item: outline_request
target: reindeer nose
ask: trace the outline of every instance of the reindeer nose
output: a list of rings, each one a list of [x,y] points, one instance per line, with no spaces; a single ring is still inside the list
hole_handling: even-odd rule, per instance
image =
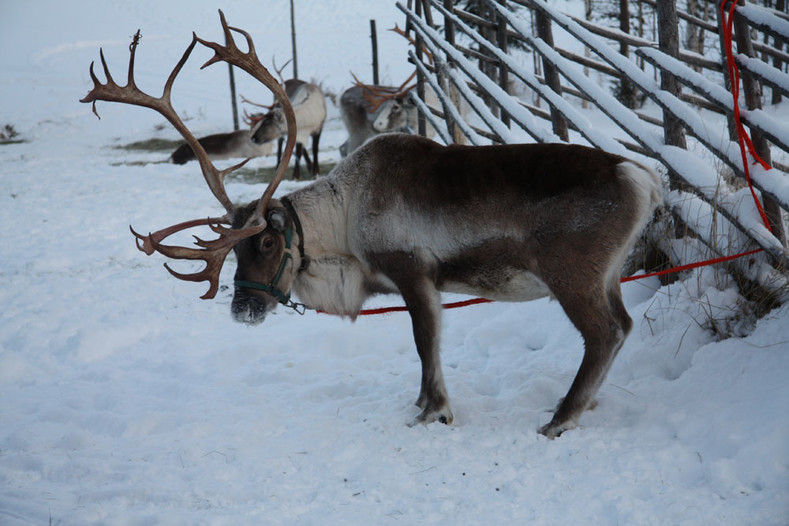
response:
[[[233,298],[231,306],[231,312],[234,320],[240,323],[255,325],[263,322],[270,308],[266,302],[256,297],[237,290]]]

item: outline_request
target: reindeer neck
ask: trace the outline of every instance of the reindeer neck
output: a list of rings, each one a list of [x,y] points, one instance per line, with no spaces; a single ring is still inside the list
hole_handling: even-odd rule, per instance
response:
[[[345,227],[347,215],[345,211],[347,203],[343,189],[336,179],[329,176],[286,196],[295,215],[301,225],[302,232],[296,233],[301,239],[297,242],[302,246],[306,255],[311,258],[317,258],[327,255],[341,255],[350,253],[346,236],[342,234],[347,231]]]

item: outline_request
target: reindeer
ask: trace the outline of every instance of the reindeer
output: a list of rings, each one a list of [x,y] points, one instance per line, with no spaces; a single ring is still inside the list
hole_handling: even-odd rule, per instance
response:
[[[285,93],[257,59],[251,37],[240,29],[228,27],[220,10],[226,46],[195,37],[167,81],[163,95],[157,99],[138,91],[132,75],[136,40],[132,42],[128,84],[121,88],[114,82],[101,53],[107,80],[103,85],[90,68],[94,86],[82,102],[113,101],[150,107],[164,115],[195,149],[208,186],[227,212],[223,217],[189,221],[146,235],[135,234],[139,250],[172,258],[205,261],[207,267],[193,274],[182,274],[164,266],[179,279],[210,282],[204,299],[216,296],[221,266],[231,249],[237,258],[231,312],[234,319],[245,324],[259,324],[279,304],[299,309],[302,305],[355,319],[367,297],[379,293],[400,293],[411,316],[415,343],[423,367],[416,423],[452,422],[453,417],[440,363],[440,291],[464,293],[502,301],[525,301],[552,294],[584,338],[585,354],[572,385],[550,421],[538,430],[551,439],[576,426],[581,415],[591,402],[633,324],[621,300],[619,278],[623,261],[661,199],[661,182],[653,171],[626,158],[584,146],[565,144],[535,144],[484,146],[441,145],[414,135],[389,134],[374,138],[338,164],[329,175],[277,199],[272,199],[296,142],[295,115]],[[240,67],[269,87],[281,104],[288,130],[285,152],[274,179],[260,199],[238,207],[226,195],[222,179],[237,166],[218,171],[169,103],[172,83],[197,41],[216,51],[206,66],[221,60]],[[219,237],[211,241],[196,239],[197,249],[162,244],[170,234],[206,223]],[[245,35],[250,51],[239,51],[231,31]],[[303,304],[291,300],[294,291]]]
[[[297,130],[295,164],[293,172],[293,179],[300,179],[300,159],[303,153],[308,170],[312,176],[319,174],[318,154],[320,137],[326,116],[326,108],[325,97],[319,86],[296,79],[289,79],[284,82],[284,89],[287,94],[296,117]],[[251,137],[252,143],[263,144],[278,138],[277,162],[281,159],[283,142],[282,136],[286,131],[284,113],[281,103],[277,103],[264,115],[256,120]],[[309,137],[312,137],[312,160],[304,147]]]
[[[257,143],[252,140],[252,127],[227,133],[213,134],[198,139],[211,160],[219,160],[237,158],[251,158],[270,155],[273,150],[272,142],[264,143]],[[171,154],[170,159],[172,163],[181,165],[197,158],[188,143],[183,143]]]
[[[382,133],[403,132],[412,133],[417,127],[418,109],[409,99],[409,93],[415,86],[405,86],[413,78],[413,74],[400,87],[380,86],[364,84],[354,77],[355,84],[343,92],[340,98],[340,109],[342,119],[348,132],[348,139],[340,148],[341,157],[346,157],[369,139]],[[426,99],[433,104],[438,103],[435,94],[428,86],[426,90]],[[431,138],[436,131],[428,125],[427,133]]]

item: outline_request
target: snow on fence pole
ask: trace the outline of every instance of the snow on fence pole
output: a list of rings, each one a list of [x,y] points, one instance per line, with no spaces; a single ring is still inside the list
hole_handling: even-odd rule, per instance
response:
[[[763,9],[755,5],[747,5],[741,2],[736,9],[737,14],[745,18],[750,25],[759,30],[770,34],[775,37],[789,39],[789,21],[782,19],[766,9]]]
[[[496,34],[497,48],[501,50],[506,54],[508,50],[507,24],[505,19],[500,16],[496,16],[497,27],[496,28]],[[504,63],[499,60],[498,67],[499,84],[505,92],[509,93],[509,73],[508,69]],[[502,110],[501,117],[503,122],[508,126],[510,125],[510,118],[506,111]],[[506,6],[506,0],[501,0]]]
[[[474,145],[481,144],[479,136],[464,122],[457,109],[434,77],[430,75],[422,61],[418,60],[413,50],[408,50],[409,57],[415,64],[420,73],[430,85],[441,103],[443,108],[445,121],[447,128],[445,132],[427,113],[432,114],[426,104],[417,96],[412,96],[412,100],[417,104],[422,112],[427,111],[426,115],[431,122],[431,124],[441,136],[443,141],[448,145],[456,141],[452,134],[449,133],[449,123],[458,124],[465,135]],[[433,53],[434,65],[437,72],[441,70],[444,65],[442,60],[438,57],[437,53]]]
[[[441,98],[444,109],[445,119],[448,131],[451,136],[454,143],[461,143],[463,133],[471,141],[471,135],[465,130],[461,130],[459,125],[464,120],[455,118],[451,115],[450,105],[453,109],[459,107],[459,99],[456,91],[454,91],[456,100],[452,100],[452,91],[448,80],[445,73],[445,67],[452,67],[452,62],[446,64],[436,65],[436,71],[439,83],[441,87],[441,92],[447,89],[450,93],[450,103],[448,104]],[[445,38],[449,46],[455,46],[455,33],[454,26],[451,21],[445,15],[444,20],[444,26]],[[444,7],[451,10],[453,5],[453,0],[444,0]]]
[[[773,105],[780,101],[780,94],[789,95],[789,75],[781,70],[780,66],[781,62],[778,58],[774,58],[774,63],[773,67],[757,58],[751,57],[739,53],[735,55],[735,59],[739,68],[749,72],[761,82],[770,86],[773,92]],[[777,93],[778,101],[774,101]]]
[[[423,0],[416,0],[416,17],[423,15],[429,24],[432,20],[432,16],[430,16],[429,5]],[[423,101],[425,100],[424,77],[419,71],[417,74],[417,87],[416,85],[417,96]],[[426,117],[422,112],[418,112],[418,134],[423,137],[427,135],[427,128]],[[415,48],[417,60],[421,62],[422,58],[423,37],[417,31],[415,39]]]

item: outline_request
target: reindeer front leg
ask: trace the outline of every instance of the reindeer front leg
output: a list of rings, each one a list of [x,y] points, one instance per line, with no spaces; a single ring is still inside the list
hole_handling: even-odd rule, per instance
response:
[[[424,410],[416,417],[414,424],[421,423],[426,424],[436,421],[446,424],[451,424],[453,417],[443,377],[440,359],[441,303],[440,293],[435,286],[434,273],[414,260],[413,254],[397,254],[377,258],[378,266],[398,287],[411,317],[415,343],[421,362],[422,370],[421,389],[416,405]]]

